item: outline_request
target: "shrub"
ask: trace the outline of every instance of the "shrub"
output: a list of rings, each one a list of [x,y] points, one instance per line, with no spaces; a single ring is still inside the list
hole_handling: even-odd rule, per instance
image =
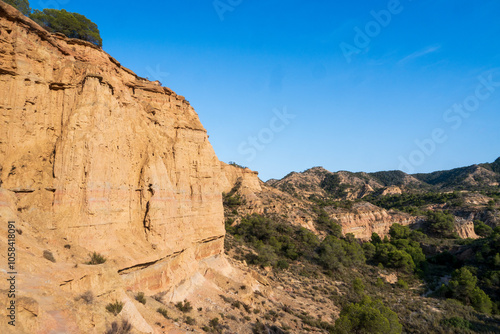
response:
[[[95,252],[94,252],[88,256],[90,256],[90,261],[87,262],[87,264],[92,265],[96,265],[101,264],[106,262],[106,258],[100,254]]]
[[[355,240],[350,240],[350,238],[346,240],[337,238],[330,235],[324,239],[319,248],[319,261],[326,270],[334,270],[338,269],[342,266],[349,266],[356,264],[364,263],[366,260],[363,250],[359,243]]]
[[[449,283],[448,287],[451,293],[452,297],[463,302],[468,305],[472,305],[477,311],[490,314],[493,306],[491,300],[480,288],[476,286],[477,282],[477,279],[467,268],[463,267],[462,268],[455,270]]]
[[[490,226],[486,225],[484,222],[478,220],[474,220],[474,230],[476,234],[482,237],[488,237],[493,234],[493,230]]]
[[[373,243],[369,242],[365,242],[362,246],[365,256],[368,260],[371,260],[374,256],[376,252],[376,247]]]
[[[353,290],[356,294],[361,295],[365,290],[365,286],[360,278],[355,278],[353,281],[352,286]]]
[[[170,319],[168,315],[168,313],[166,309],[165,308],[161,308],[161,307],[157,309],[157,312],[161,314],[164,318],[169,319]]]
[[[287,261],[282,259],[280,260],[278,260],[276,266],[279,269],[288,269],[289,267],[289,265]]]
[[[152,296],[152,298],[161,303],[163,303],[163,298],[166,293],[165,292],[161,292],[159,293],[158,293]]]
[[[118,324],[115,320],[111,325],[111,329],[110,327],[106,332],[106,334],[125,334],[130,333],[130,332],[132,328],[131,324],[126,320],[124,320],[120,323],[122,324]]]
[[[28,0],[2,0],[6,3],[14,7],[24,14],[24,15],[28,16],[31,12],[30,4]]]
[[[210,327],[213,327],[214,328],[218,326],[219,324],[219,320],[218,318],[214,318],[210,320],[209,323]]]
[[[92,304],[94,299],[93,293],[90,291],[86,291],[86,292],[81,295],[80,295],[78,299],[82,299],[86,304]]]
[[[111,303],[106,306],[106,310],[116,316],[118,314],[122,311],[123,307],[123,303],[118,301],[113,302],[115,303]]]
[[[411,232],[410,228],[407,226],[403,226],[397,223],[394,223],[390,228],[389,233],[391,237],[391,239],[406,239],[410,236]]]
[[[458,317],[453,317],[451,318],[442,320],[441,323],[443,327],[453,327],[461,329],[469,329],[473,326],[472,325],[468,320]]]
[[[239,194],[229,193],[228,194],[224,193],[222,194],[223,200],[223,204],[228,207],[233,208],[241,205],[244,204],[244,201]]]
[[[184,302],[179,302],[176,304],[175,305],[178,309],[184,313],[190,312],[193,308],[188,300],[184,300]]]
[[[374,333],[397,334],[402,332],[402,327],[399,322],[397,314],[378,301],[373,301],[368,297],[365,296],[361,302],[356,304],[351,304],[341,310],[339,319],[336,320],[333,332],[338,334],[363,333]]]
[[[146,304],[146,301],[145,296],[143,292],[139,292],[135,297],[136,300],[143,304]]]
[[[44,250],[43,253],[43,257],[48,260],[54,263],[56,262],[56,261],[52,253],[48,250]]]
[[[331,173],[325,175],[324,179],[320,182],[320,187],[326,191],[331,197],[336,198],[345,198],[347,195],[347,189],[351,187],[346,184],[342,184],[339,175]]]
[[[397,286],[403,289],[408,290],[409,288],[408,283],[405,283],[407,282],[401,279],[398,279],[398,281],[396,283]]]
[[[457,238],[456,232],[454,230],[454,226],[455,226],[454,222],[455,220],[453,215],[447,212],[434,211],[429,211],[427,214],[427,220],[430,224],[430,230],[435,234],[441,237],[448,238]]]
[[[187,316],[184,321],[186,324],[190,325],[194,325],[196,324],[196,320],[193,318],[189,316]]]
[[[59,10],[55,9],[45,9],[42,11],[38,10],[34,10],[30,17],[30,18],[49,31],[54,33],[58,32],[63,34],[70,38],[76,38],[90,42],[100,47],[102,46],[102,40],[100,36],[99,30],[97,25],[82,15],[77,13],[70,13],[63,9]]]
[[[320,209],[315,211],[319,211],[318,216],[316,220],[317,225],[323,230],[326,230],[328,233],[337,237],[341,237],[342,235],[342,229],[340,225],[328,215],[328,213],[323,209]]]

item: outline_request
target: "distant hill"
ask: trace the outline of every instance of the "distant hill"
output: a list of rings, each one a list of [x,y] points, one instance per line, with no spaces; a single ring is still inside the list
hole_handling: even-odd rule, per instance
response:
[[[439,188],[443,190],[486,190],[492,188],[498,187],[500,183],[500,157],[494,163],[487,163],[465,167],[457,168],[445,171],[440,171],[424,174],[415,174],[414,176],[418,179],[428,184]]]
[[[386,189],[390,193],[413,193],[434,191],[473,190],[498,190],[500,182],[500,157],[494,162],[462,167],[444,171],[438,171],[430,173],[408,174],[398,170],[369,173],[360,172],[356,173],[345,171],[331,172],[321,167],[315,167],[300,173],[292,172],[280,180],[269,180],[266,184],[291,194],[300,194],[303,198],[311,195],[324,196],[342,199],[351,199],[362,198],[369,194],[378,192],[383,193]]]

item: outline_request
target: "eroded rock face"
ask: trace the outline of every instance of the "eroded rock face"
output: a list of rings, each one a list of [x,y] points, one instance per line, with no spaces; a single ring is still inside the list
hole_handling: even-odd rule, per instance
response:
[[[359,202],[361,203],[356,203],[350,211],[344,210],[332,212],[331,216],[339,221],[342,227],[343,234],[351,233],[355,235],[355,237],[364,240],[369,240],[374,232],[375,233],[382,237],[388,235],[391,226],[396,223],[406,226],[419,222],[419,218],[405,213],[388,211],[367,202]]]
[[[148,281],[152,278],[129,268],[153,262],[161,269],[153,274],[162,278],[151,286],[153,290],[180,280],[192,270],[188,264],[180,276],[174,276],[175,270],[168,265],[169,258],[183,254],[184,259],[195,261],[222,253],[224,232],[220,182],[221,166],[195,111],[183,97],[160,85],[138,77],[100,49],[89,43],[48,33],[8,5],[0,3],[0,186],[5,198],[16,197],[8,203],[16,206],[14,217],[1,219],[16,219],[36,227],[48,240],[64,238],[68,244],[76,244],[90,251],[97,251],[114,260],[128,277],[128,284],[133,285],[140,281]]]
[[[458,217],[456,217],[455,220],[455,230],[459,236],[459,237],[464,239],[469,238],[476,239],[480,237],[475,233],[474,227],[474,224],[472,220],[469,220]]]

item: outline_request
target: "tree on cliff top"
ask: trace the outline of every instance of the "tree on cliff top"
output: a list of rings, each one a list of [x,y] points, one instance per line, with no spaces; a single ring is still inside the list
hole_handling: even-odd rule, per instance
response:
[[[102,46],[102,40],[97,25],[82,15],[77,13],[70,13],[63,9],[62,10],[50,9],[44,9],[43,11],[35,10],[30,16],[30,18],[51,32],[58,32],[67,36],[67,37],[80,39],[88,41],[100,47]]]
[[[14,7],[27,16],[31,13],[31,10],[30,5],[28,0],[2,0],[6,3]]]
[[[102,48],[102,41],[97,25],[81,14],[67,12],[66,10],[46,9],[42,11],[38,10],[31,11],[29,0],[2,0],[6,3],[14,7],[27,16],[52,33],[60,32],[68,37],[80,39],[88,41]]]

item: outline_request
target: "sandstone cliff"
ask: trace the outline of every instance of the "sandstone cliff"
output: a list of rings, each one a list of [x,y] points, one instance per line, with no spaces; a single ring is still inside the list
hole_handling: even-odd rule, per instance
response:
[[[185,98],[158,84],[139,77],[93,44],[49,33],[8,5],[0,1],[0,222],[4,227],[7,221],[15,221],[22,234],[18,234],[20,294],[34,288],[32,305],[43,305],[53,315],[32,310],[41,306],[26,307],[36,319],[22,321],[27,333],[50,327],[56,317],[69,317],[56,304],[62,300],[48,300],[41,297],[57,288],[73,293],[91,290],[104,294],[139,287],[147,293],[167,290],[195,273],[200,261],[223,253],[224,228],[221,195],[221,167],[196,113]],[[102,254],[109,260],[103,266],[81,266],[93,250]],[[64,259],[67,264],[49,262],[41,257],[44,250],[52,251],[56,259]],[[0,248],[6,249],[6,233],[1,233]],[[49,272],[53,272],[51,280],[42,280]],[[2,251],[0,260],[6,262],[6,254]],[[74,319],[66,323],[80,323]],[[76,265],[76,270],[65,270]]]

